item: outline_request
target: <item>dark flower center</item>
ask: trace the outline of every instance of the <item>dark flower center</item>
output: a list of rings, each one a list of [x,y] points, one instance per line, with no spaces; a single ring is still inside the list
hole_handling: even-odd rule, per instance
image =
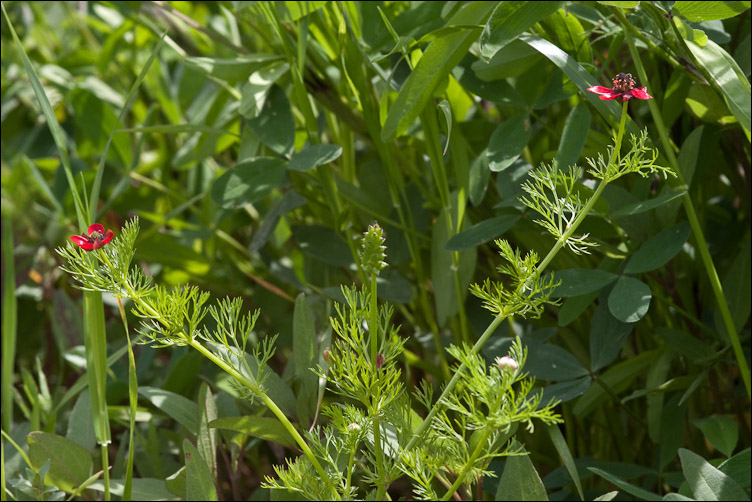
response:
[[[630,73],[618,73],[612,80],[614,85],[614,89],[622,92],[626,92],[631,90],[637,86],[636,81]]]

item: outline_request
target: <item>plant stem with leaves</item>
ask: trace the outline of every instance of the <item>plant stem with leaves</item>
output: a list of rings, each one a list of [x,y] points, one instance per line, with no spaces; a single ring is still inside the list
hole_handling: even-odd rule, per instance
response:
[[[566,246],[576,254],[589,253],[588,248],[597,245],[587,239],[588,235],[575,235],[576,230],[594,206],[607,184],[628,173],[638,173],[644,177],[651,173],[674,174],[670,169],[655,165],[657,154],[645,146],[647,135],[644,130],[639,137],[632,135],[632,149],[622,157],[620,151],[625,129],[628,100],[622,102],[622,112],[619,128],[614,138],[614,144],[608,148],[608,162],[600,153],[596,159],[588,159],[591,174],[600,181],[593,193],[583,204],[576,189],[583,171],[575,166],[567,172],[560,171],[555,161],[549,166],[544,165],[530,173],[530,179],[522,186],[527,195],[521,198],[521,202],[541,215],[543,219],[535,220],[558,240],[540,264],[537,254],[531,252],[523,259],[518,251],[514,251],[506,241],[496,240],[502,256],[507,263],[499,267],[499,271],[510,277],[512,287],[507,289],[501,284],[486,280],[484,284],[471,286],[471,291],[484,301],[484,307],[496,315],[472,348],[470,353],[476,356],[502,321],[514,315],[525,317],[539,317],[545,304],[552,303],[549,298],[555,286],[553,279],[543,280],[543,272],[562,248]],[[451,394],[467,368],[463,362],[459,367],[426,417],[407,445],[408,450],[416,446],[422,439],[440,410],[442,401]]]
[[[247,391],[247,398],[259,398],[279,420],[294,439],[337,500],[339,495],[308,445],[279,407],[268,396],[263,386],[264,376],[264,365],[273,354],[272,341],[266,340],[254,349],[256,371],[252,370],[246,358],[245,345],[259,313],[241,316],[242,301],[225,300],[207,310],[203,306],[208,299],[208,293],[201,293],[194,286],[168,292],[160,287],[152,287],[151,282],[138,267],[131,268],[135,241],[138,231],[138,219],[127,222],[118,238],[105,247],[88,252],[69,243],[56,251],[67,261],[64,269],[74,277],[86,292],[108,292],[119,298],[130,298],[134,303],[136,314],[143,319],[141,332],[149,343],[156,347],[177,346],[190,346],[234,378]],[[217,322],[217,330],[201,329],[200,324],[206,313],[211,313]],[[213,351],[204,346],[197,337],[213,347]],[[236,333],[244,337],[239,342],[236,338]]]

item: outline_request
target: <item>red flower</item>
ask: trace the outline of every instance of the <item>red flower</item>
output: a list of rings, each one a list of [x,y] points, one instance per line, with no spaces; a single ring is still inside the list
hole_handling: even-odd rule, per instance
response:
[[[80,247],[87,251],[99,249],[112,240],[114,234],[112,230],[107,230],[105,233],[104,225],[96,223],[88,227],[88,237],[86,234],[70,236],[70,239]]]
[[[622,101],[626,101],[633,97],[639,99],[645,100],[653,98],[646,91],[646,87],[636,87],[636,82],[630,73],[618,73],[612,80],[614,84],[614,88],[609,88],[601,86],[592,86],[586,90],[599,94],[601,100],[610,100],[622,98]]]

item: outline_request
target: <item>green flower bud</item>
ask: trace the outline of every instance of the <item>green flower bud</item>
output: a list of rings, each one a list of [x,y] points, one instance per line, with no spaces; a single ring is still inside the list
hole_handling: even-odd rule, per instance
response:
[[[385,261],[386,256],[385,251],[386,247],[383,245],[385,241],[383,230],[375,221],[364,234],[360,255],[362,268],[367,275],[374,274],[378,275],[381,270],[387,266]]]

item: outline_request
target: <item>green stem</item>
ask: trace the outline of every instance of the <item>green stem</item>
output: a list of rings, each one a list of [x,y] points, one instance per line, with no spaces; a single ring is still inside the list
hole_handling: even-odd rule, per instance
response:
[[[593,194],[568,229],[555,244],[537,268],[536,273],[540,276],[556,255],[566,243],[567,239],[571,237],[597,201],[608,183],[606,177],[598,186]],[[466,368],[466,364],[462,363],[457,369],[455,373],[418,429],[408,443],[405,449],[409,450],[414,447],[418,441],[430,426],[433,419],[438,412],[439,405],[452,390],[459,380],[461,374]],[[475,344],[471,350],[472,355],[478,354],[488,339],[505,317],[506,313],[500,313],[495,317]],[[609,162],[610,167],[618,157],[625,128],[627,113],[627,100],[622,105],[622,114],[615,144]]]
[[[12,221],[9,214],[2,214],[2,248],[3,270],[2,325],[2,364],[1,375],[2,430],[10,432],[12,427],[13,411],[13,375],[17,338],[17,304],[15,278],[13,231]]]
[[[463,362],[457,369],[451,379],[447,384],[442,393],[408,443],[405,448],[408,451],[414,448],[423,435],[430,426],[433,419],[438,412],[440,402],[449,394],[460,379],[462,372],[468,367]],[[483,346],[499,325],[505,319],[505,314],[500,314],[495,317],[475,344],[471,350],[472,355],[477,355]]]
[[[128,458],[127,458],[124,488],[122,499],[125,501],[131,500],[133,470],[134,458],[134,442],[135,420],[137,406],[138,392],[138,387],[134,353],[133,352],[129,332],[127,319],[121,298],[117,298],[118,306],[122,321],[125,329],[128,353],[129,371],[129,408],[130,406],[129,429]]]
[[[188,344],[247,388],[267,406],[293,438],[310,461],[321,478],[331,490],[334,500],[340,500],[339,494],[311,449],[286,416],[273,400],[266,395],[259,386],[253,383],[231,366],[214,354],[208,349],[185,333],[181,332],[174,335],[187,341]],[[161,322],[160,316],[149,303],[145,302],[140,296],[136,294],[129,282],[123,281],[121,282],[129,297],[145,311]],[[110,262],[105,253],[100,254],[109,266]]]
[[[188,344],[255,394],[270,410],[277,418],[281,422],[283,426],[293,438],[310,461],[321,478],[328,486],[331,490],[335,500],[339,500],[339,495],[323,468],[314,454],[303,438],[283,412],[272,399],[267,396],[259,387],[237,371],[237,370],[222,360],[201,344],[193,339]]]
[[[748,400],[752,400],[752,388],[750,380],[750,371],[740,341],[738,333],[733,321],[718,274],[709,251],[700,222],[688,191],[680,198],[696,241],[701,260],[708,276],[714,296],[718,305],[725,329],[732,346],[748,396]],[[663,151],[677,177],[675,185],[685,185],[678,161],[671,145],[666,128],[659,109],[653,100],[649,100],[648,104],[663,147]],[[624,29],[625,36],[640,79],[644,85],[648,85],[648,77],[629,29]],[[629,25],[628,21],[619,8],[614,10],[622,26]]]
[[[108,444],[102,444],[101,447],[102,464],[103,476],[103,481],[105,490],[104,495],[104,500],[109,502],[110,498],[109,468],[108,460],[109,462],[108,453]]]
[[[483,449],[491,433],[491,429],[487,429],[482,432],[475,449],[468,460],[465,462],[463,467],[451,487],[444,495],[441,500],[449,500],[463,483],[468,473],[476,461],[483,451]]]
[[[378,341],[379,335],[378,330],[377,275],[371,272],[370,291],[369,327],[370,339],[370,348],[373,377],[372,382],[372,388],[374,392],[372,398],[372,414],[374,447],[377,465],[377,491],[376,500],[385,500],[385,479],[384,464],[379,417],[381,397],[380,392],[380,369],[378,363]]]
[[[352,479],[352,475],[354,470],[353,468],[355,460],[355,456],[357,448],[357,443],[352,446],[350,450],[345,484],[344,493],[347,496],[350,492]]]
[[[558,240],[537,268],[539,276],[546,269],[555,256],[573,234],[581,223],[587,216],[601,195],[609,181],[609,178],[605,177],[598,185],[594,193],[589,199],[570,226]],[[609,159],[608,167],[612,166],[618,158],[625,129],[626,119],[628,115],[627,110],[628,101],[624,101],[622,105],[622,114],[616,139],[613,150]]]

